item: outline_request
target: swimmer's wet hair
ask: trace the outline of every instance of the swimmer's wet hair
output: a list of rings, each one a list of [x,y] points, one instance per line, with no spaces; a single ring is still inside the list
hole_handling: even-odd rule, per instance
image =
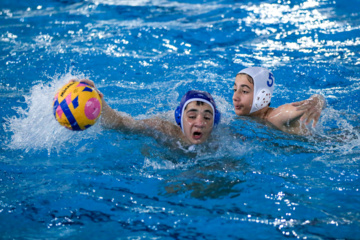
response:
[[[196,105],[198,106],[202,106],[206,103],[201,101],[200,101],[196,101]],[[190,104],[188,104],[184,109],[186,110],[188,105]]]
[[[252,84],[254,84],[254,82],[253,78],[249,75],[245,73],[239,73],[235,76],[242,75],[246,76],[248,81]]]

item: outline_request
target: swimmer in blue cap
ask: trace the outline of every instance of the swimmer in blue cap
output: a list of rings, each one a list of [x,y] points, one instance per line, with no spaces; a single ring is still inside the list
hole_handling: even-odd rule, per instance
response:
[[[182,98],[180,104],[175,111],[175,118],[176,122],[180,127],[183,133],[192,144],[198,144],[206,141],[209,137],[214,126],[216,126],[220,121],[220,112],[217,110],[216,105],[212,97],[209,93],[195,90],[191,90],[186,93]],[[199,118],[203,118],[203,120],[199,122],[195,120]]]
[[[316,94],[306,100],[290,104],[285,104],[277,108],[269,108],[275,83],[274,75],[267,69],[260,67],[250,67],[240,71],[236,76],[234,87],[233,102],[235,113],[239,116],[249,116],[265,120],[273,125],[277,128],[285,132],[293,134],[306,135],[309,133],[308,129],[306,125],[313,121],[313,127],[315,126],[319,119],[321,112],[325,107],[326,103],[325,99],[322,95]],[[305,125],[301,123],[305,121]]]
[[[102,105],[101,122],[104,127],[126,131],[134,133],[142,133],[157,138],[161,137],[157,134],[159,132],[176,140],[180,140],[183,144],[187,145],[200,144],[205,142],[210,136],[213,129],[220,121],[220,113],[217,109],[213,98],[209,93],[201,91],[191,90],[186,93],[182,98],[180,104],[175,111],[175,118],[176,124],[161,118],[152,118],[140,120],[136,120],[126,114],[113,110],[105,101],[103,95],[99,91],[102,101]],[[96,89],[94,83],[89,80],[80,80],[87,83]]]

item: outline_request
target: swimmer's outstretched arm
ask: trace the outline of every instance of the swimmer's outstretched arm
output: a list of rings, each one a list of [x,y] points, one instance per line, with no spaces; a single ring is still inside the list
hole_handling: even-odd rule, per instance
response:
[[[309,99],[295,103],[285,104],[275,109],[271,112],[267,118],[268,121],[281,130],[292,134],[307,135],[310,133],[306,125],[313,121],[312,125],[314,128],[318,121],[322,110],[326,106],[325,98],[321,95],[312,95]],[[307,124],[302,124],[304,122]]]
[[[308,99],[301,101],[293,103],[292,102],[292,106],[296,107],[296,109],[299,113],[303,113],[300,119],[300,121],[305,121],[306,124],[309,124],[312,120],[313,122],[312,126],[315,127],[320,117],[322,110],[326,108],[326,101],[324,96],[319,94],[314,94]]]
[[[81,82],[85,82],[94,87],[94,88],[100,95],[102,102],[101,125],[106,128],[115,129],[128,132],[135,133],[146,134],[144,135],[154,136],[155,133],[154,130],[162,133],[170,137],[178,138],[182,138],[182,134],[181,129],[174,124],[170,122],[163,119],[157,118],[152,118],[140,120],[136,120],[130,116],[124,113],[116,111],[109,106],[106,102],[102,93],[97,89],[93,81],[86,79],[81,80]]]
[[[107,128],[120,130],[135,133],[141,133],[149,135],[153,135],[154,130],[162,133],[171,137],[179,137],[181,129],[172,123],[163,119],[159,118],[152,118],[140,120],[136,120],[130,116],[126,115],[125,113],[119,112],[111,108],[102,97],[102,104],[103,104],[101,116],[101,125]]]

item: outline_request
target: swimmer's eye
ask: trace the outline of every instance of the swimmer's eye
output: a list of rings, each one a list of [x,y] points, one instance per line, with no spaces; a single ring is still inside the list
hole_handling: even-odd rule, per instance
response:
[[[203,117],[206,118],[204,119],[208,121],[212,119],[209,117]]]
[[[241,93],[246,94],[250,93],[248,92],[250,91],[241,90]],[[236,92],[238,90],[234,88],[233,91]]]

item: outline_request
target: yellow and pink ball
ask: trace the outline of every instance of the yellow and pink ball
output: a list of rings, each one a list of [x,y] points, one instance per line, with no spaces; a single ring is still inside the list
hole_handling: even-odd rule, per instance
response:
[[[56,94],[53,101],[53,113],[57,121],[63,126],[71,130],[78,131],[84,130],[90,127],[96,123],[101,114],[102,104],[100,96],[94,88],[84,82],[70,82],[62,87]]]

